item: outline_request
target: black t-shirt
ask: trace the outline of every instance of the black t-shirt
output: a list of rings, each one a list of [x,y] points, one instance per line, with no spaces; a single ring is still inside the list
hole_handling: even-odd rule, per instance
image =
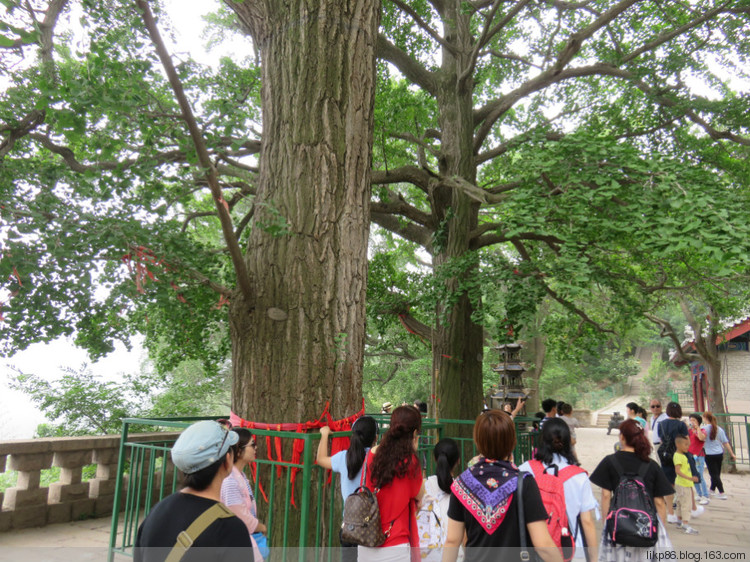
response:
[[[163,562],[175,544],[178,535],[204,512],[218,502],[213,500],[185,493],[176,493],[160,501],[149,513],[139,528],[135,543],[134,562]],[[238,517],[235,516],[216,520],[198,537],[182,559],[182,562],[212,561],[253,562],[253,554],[252,545],[247,527]]]
[[[617,471],[612,461],[612,456],[616,457],[625,473],[638,473],[644,462],[632,452],[626,451],[619,451],[611,455],[606,456],[598,465],[589,478],[592,483],[606,490],[613,491],[621,481]],[[644,482],[647,491],[652,498],[668,496],[675,492],[658,463],[648,459],[648,469],[645,475]]]
[[[488,534],[475,518],[455,496],[451,494],[448,512],[448,518],[464,523],[467,536],[466,550],[466,560],[487,559],[498,560],[497,552],[483,549],[492,548],[519,548],[520,544],[519,524],[515,494],[511,502],[511,506],[500,525],[492,535]],[[526,523],[547,519],[547,513],[544,507],[537,484],[533,477],[525,477],[523,485],[524,516]],[[527,533],[527,545],[532,546],[530,538]]]
[[[687,426],[683,421],[671,418],[667,418],[659,423],[658,429],[659,437],[662,443],[668,440],[674,441],[677,435],[688,436],[688,430]]]

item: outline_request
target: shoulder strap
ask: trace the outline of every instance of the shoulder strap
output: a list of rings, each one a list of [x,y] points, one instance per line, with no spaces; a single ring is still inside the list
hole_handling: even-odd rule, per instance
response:
[[[586,470],[579,466],[573,465],[568,465],[559,471],[558,475],[562,480],[564,482],[573,477],[579,474],[583,473],[588,474]]]
[[[363,462],[362,471],[362,475],[360,481],[360,487],[363,487],[366,483],[367,460],[371,451],[368,451],[365,456],[365,458]]]
[[[193,521],[189,527],[178,535],[176,542],[166,559],[165,562],[179,562],[188,550],[198,538],[212,523],[218,519],[231,517],[235,515],[222,503],[216,503],[205,511],[197,518]]]
[[[517,480],[516,501],[517,499],[517,511],[519,528],[520,542],[520,559],[525,562],[530,561],[530,556],[527,543],[527,532],[524,512],[523,495],[523,482],[525,477],[528,473],[522,471],[518,473]]]
[[[529,466],[535,478],[537,478],[544,473],[544,466],[542,462],[535,459],[533,459],[528,461]]]

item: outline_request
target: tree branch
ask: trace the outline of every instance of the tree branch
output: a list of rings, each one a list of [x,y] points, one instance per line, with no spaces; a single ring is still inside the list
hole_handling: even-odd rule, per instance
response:
[[[2,162],[3,158],[12,150],[17,140],[29,134],[40,125],[44,122],[46,114],[44,110],[32,110],[14,126],[4,126],[0,128],[0,134],[8,130],[8,136],[0,144],[0,162]]]
[[[434,73],[427,70],[417,61],[411,57],[392,43],[383,35],[379,33],[377,42],[376,51],[378,58],[393,63],[407,79],[419,86],[432,95],[435,96],[437,92],[437,81]]]
[[[564,243],[564,240],[558,238],[550,235],[544,235],[532,232],[520,233],[515,234],[509,237],[502,232],[497,232],[502,226],[492,223],[485,223],[471,233],[470,249],[475,250],[499,243],[510,242],[515,243],[523,241],[536,241],[545,243],[555,254],[559,254],[560,248]],[[484,234],[491,230],[495,231],[491,234]]]
[[[589,317],[587,313],[560,295],[550,287],[542,279],[542,285],[549,296],[571,312],[581,318],[583,322],[589,324],[602,333],[610,333],[615,334],[614,330],[606,328]],[[510,240],[525,262],[533,263],[533,260],[523,244],[519,239]]]
[[[671,31],[663,33],[653,40],[645,44],[641,47],[624,56],[622,60],[623,65],[630,62],[644,53],[652,51],[661,45],[699,25],[711,19],[720,13],[728,11],[728,6],[732,3],[728,1],[706,12],[699,17]]]
[[[126,169],[131,167],[146,158],[132,159],[128,159],[120,161],[103,161],[92,164],[83,164],[76,157],[73,151],[69,147],[55,144],[48,136],[36,133],[29,133],[28,137],[38,142],[49,151],[62,157],[65,162],[72,171],[79,173],[84,173],[88,171]],[[158,161],[164,163],[173,162],[185,162],[187,159],[184,152],[177,150],[160,153],[147,158],[152,161],[155,156]]]
[[[254,294],[246,264],[233,230],[232,223],[227,204],[223,197],[216,170],[211,160],[199,127],[194,117],[180,80],[173,65],[169,54],[162,40],[147,0],[136,0],[136,4],[141,11],[142,18],[161,61],[184,117],[197,152],[200,163],[205,172],[219,216],[223,234],[233,263],[238,284],[243,295],[248,303],[252,303],[254,299]]]
[[[429,251],[432,244],[432,232],[428,229],[410,222],[406,222],[394,215],[388,213],[370,212],[371,221],[385,229],[421,246]]]
[[[432,215],[423,212],[407,203],[401,196],[390,190],[388,194],[389,198],[388,201],[378,202],[371,202],[370,207],[370,212],[373,213],[397,215],[407,218],[420,225],[430,228],[434,227]]]
[[[410,16],[415,23],[443,47],[455,55],[458,54],[454,47],[454,46],[450,44],[426,23],[416,11],[405,3],[400,0],[389,0],[394,4],[403,12]]]
[[[468,66],[464,70],[459,77],[459,84],[464,85],[467,80],[473,79],[474,71],[482,48],[514,18],[531,0],[519,0],[515,4],[501,20],[490,30],[490,26],[502,2],[497,1],[488,14],[485,19],[486,22],[481,35],[475,44],[470,57]]]
[[[372,185],[390,184],[407,182],[412,184],[428,194],[430,182],[433,180],[433,176],[425,170],[414,166],[403,166],[403,167],[387,170],[373,170],[371,178]]]
[[[671,340],[680,359],[688,363],[697,360],[701,360],[700,355],[686,352],[682,347],[683,343],[677,336],[674,329],[669,321],[660,318],[650,313],[644,313],[645,318],[660,327],[660,337],[666,337]]]

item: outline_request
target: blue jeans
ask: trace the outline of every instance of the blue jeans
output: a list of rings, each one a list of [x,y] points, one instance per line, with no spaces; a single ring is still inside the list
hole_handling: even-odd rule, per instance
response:
[[[695,484],[695,488],[698,495],[704,497],[708,497],[708,487],[707,487],[704,475],[705,465],[705,456],[694,455],[695,463],[696,461],[697,474],[700,478],[699,482]]]

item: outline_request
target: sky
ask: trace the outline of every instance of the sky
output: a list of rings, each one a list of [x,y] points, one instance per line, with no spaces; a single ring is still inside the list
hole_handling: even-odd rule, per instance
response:
[[[138,373],[146,353],[138,342],[133,342],[134,349],[129,353],[121,343],[117,345],[116,351],[96,363],[92,363],[84,350],[77,348],[70,339],[62,338],[47,344],[34,344],[26,350],[8,358],[0,358],[0,441],[31,438],[37,425],[46,421],[43,414],[24,393],[9,388],[9,383],[18,372],[33,374],[50,381],[62,376],[64,367],[79,370],[85,363],[94,374],[106,380],[122,379],[123,375]],[[164,26],[160,25],[165,40],[174,54],[189,52],[197,61],[206,64],[214,64],[224,55],[243,56],[252,54],[249,40],[238,38],[209,52],[204,47],[206,41],[200,37],[203,26],[202,16],[219,8],[219,0],[165,0],[164,4],[172,22],[174,42],[170,41],[170,34],[164,32]],[[71,21],[79,19],[72,14]]]

